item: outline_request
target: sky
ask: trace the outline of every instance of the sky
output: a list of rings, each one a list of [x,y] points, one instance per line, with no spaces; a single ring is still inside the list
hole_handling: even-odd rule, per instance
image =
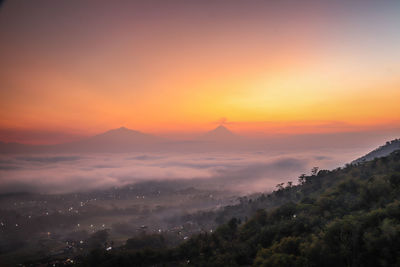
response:
[[[222,122],[234,131],[246,135],[324,133],[371,131],[400,127],[400,2],[395,0],[367,1],[236,1],[209,0],[195,1],[158,1],[14,0],[0,4],[0,140],[32,143],[68,141],[122,126],[155,134],[191,133],[209,130]]]

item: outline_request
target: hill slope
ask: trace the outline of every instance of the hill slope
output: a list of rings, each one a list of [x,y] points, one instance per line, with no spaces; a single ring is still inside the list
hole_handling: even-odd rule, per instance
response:
[[[245,222],[234,217],[226,224],[221,225],[214,233],[204,233],[193,237],[175,249],[161,248],[162,238],[150,237],[143,237],[138,241],[134,239],[128,242],[125,247],[112,252],[96,251],[79,261],[82,266],[112,266],[116,264],[123,266],[252,266],[400,266],[400,188],[400,152],[396,151],[389,156],[331,171],[322,170],[311,176],[303,176],[299,178],[300,185],[279,186],[278,190],[267,196],[262,196],[254,202],[259,204],[273,202],[282,204],[274,208],[258,210],[253,217]],[[151,247],[155,243],[154,249],[139,250],[129,244],[141,244],[141,248]],[[254,206],[250,202],[249,207]]]
[[[400,150],[400,139],[394,139],[396,140],[389,141],[384,145],[357,159],[352,162],[353,164],[356,163],[373,160],[375,158],[377,158],[387,156],[391,153],[396,150]]]

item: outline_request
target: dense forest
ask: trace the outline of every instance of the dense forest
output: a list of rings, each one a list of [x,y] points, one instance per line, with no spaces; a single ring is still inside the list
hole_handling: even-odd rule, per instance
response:
[[[76,259],[79,265],[86,266],[249,266],[400,266],[400,190],[400,151],[396,151],[386,157],[378,158],[371,161],[348,165],[331,171],[314,168],[310,176],[301,175],[297,184],[278,185],[276,190],[270,194],[260,196],[256,199],[240,204],[251,210],[262,206],[269,207],[256,210],[254,215],[247,219],[240,216],[234,217],[220,226],[213,233],[206,232],[193,236],[177,247],[171,248],[167,247],[167,240],[161,235],[144,235],[127,241],[126,246],[106,252],[103,248],[94,249],[89,255]],[[242,211],[241,205],[231,210]],[[235,212],[222,212],[224,217]]]

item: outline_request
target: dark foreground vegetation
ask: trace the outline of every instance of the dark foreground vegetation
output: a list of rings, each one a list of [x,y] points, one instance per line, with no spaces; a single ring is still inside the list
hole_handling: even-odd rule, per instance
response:
[[[277,190],[267,196],[263,195],[247,204],[251,208],[262,206],[262,203],[283,203],[275,208],[260,209],[249,219],[233,218],[216,229],[213,233],[207,232],[193,236],[177,247],[168,249],[164,238],[155,234],[130,239],[123,247],[107,251],[102,248],[94,250],[88,255],[74,260],[81,266],[252,266],[400,266],[400,152],[396,151],[389,156],[331,171],[314,169],[313,174],[309,176],[299,176],[299,184],[278,185]]]

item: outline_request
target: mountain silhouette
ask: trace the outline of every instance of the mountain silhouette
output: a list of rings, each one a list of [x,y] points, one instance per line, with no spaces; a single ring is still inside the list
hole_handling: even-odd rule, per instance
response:
[[[239,139],[239,136],[238,136],[229,130],[229,129],[222,125],[221,125],[216,128],[212,130],[207,132],[201,136],[200,135],[199,140],[204,141],[223,142],[231,141]]]
[[[278,149],[281,147],[290,147],[299,151],[309,148],[311,145],[315,148],[321,148],[329,147],[332,140],[336,140],[333,145],[342,145],[342,148],[352,144],[340,135],[338,139],[332,139],[331,135],[324,136],[312,135],[287,137],[271,139],[261,139],[244,137],[236,134],[223,125],[219,126],[191,140],[171,140],[123,127],[106,131],[102,133],[76,141],[66,143],[51,145],[40,145],[24,144],[12,142],[6,143],[0,141],[0,154],[9,153],[65,153],[98,152],[102,153],[113,152],[153,152],[157,151],[176,152],[195,152],[222,151],[269,150]],[[395,150],[400,149],[400,139],[396,139],[391,141],[360,158],[351,163],[357,163],[388,155]],[[354,135],[352,138],[354,142]]]
[[[124,152],[138,150],[150,149],[154,147],[163,142],[163,139],[152,135],[129,129],[124,127],[119,128],[110,130],[106,132],[90,137],[84,139],[76,142],[67,143],[53,146],[58,150],[64,150],[76,152]]]
[[[15,143],[6,143],[0,142],[0,153],[26,153],[24,152],[33,153],[41,152],[50,153],[65,153],[100,152],[119,152],[142,151],[152,151],[160,149],[165,141],[163,138],[122,127],[119,128],[110,130],[100,134],[77,141],[52,145],[31,145]]]
[[[96,135],[85,140],[83,142],[97,143],[101,144],[108,143],[123,143],[124,145],[137,144],[149,143],[156,142],[160,141],[161,138],[134,130],[129,129],[124,127],[121,127],[117,129],[113,129],[103,133]]]

